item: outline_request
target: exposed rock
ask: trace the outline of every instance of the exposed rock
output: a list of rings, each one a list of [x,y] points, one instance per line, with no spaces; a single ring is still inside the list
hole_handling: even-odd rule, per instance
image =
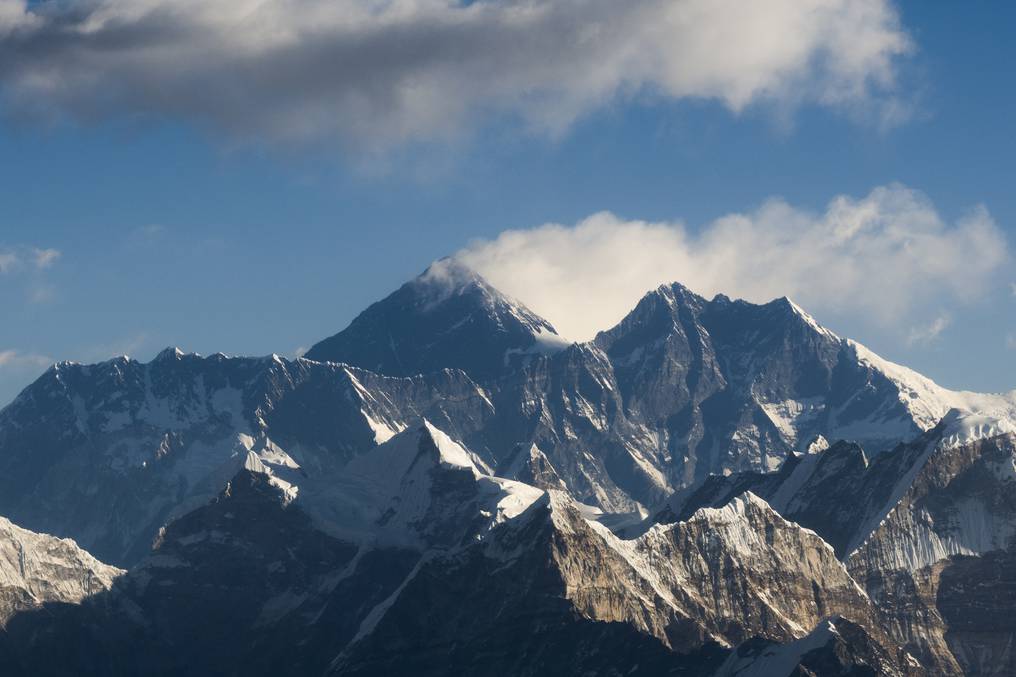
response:
[[[102,563],[80,548],[73,541],[36,533],[17,527],[8,520],[0,517],[0,628],[17,612],[39,607],[49,602],[78,603],[87,597],[106,591],[124,571]]]

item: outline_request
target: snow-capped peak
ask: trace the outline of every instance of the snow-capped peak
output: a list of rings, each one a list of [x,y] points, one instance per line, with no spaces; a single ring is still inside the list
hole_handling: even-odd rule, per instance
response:
[[[446,368],[461,369],[477,380],[489,380],[503,373],[515,354],[530,355],[556,352],[566,345],[552,325],[519,302],[498,291],[478,274],[454,259],[443,259],[434,263],[422,274],[364,311],[343,331],[314,345],[306,354],[307,359],[323,362],[341,362],[391,376],[409,376],[439,371]]]
[[[155,362],[159,362],[171,360],[180,360],[185,354],[179,347],[167,347],[158,353],[153,361]]]

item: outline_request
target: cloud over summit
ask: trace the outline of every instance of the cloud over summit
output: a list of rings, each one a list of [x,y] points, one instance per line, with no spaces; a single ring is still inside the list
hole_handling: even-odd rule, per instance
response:
[[[998,281],[1009,259],[1007,239],[986,210],[979,207],[957,222],[947,222],[924,195],[898,184],[876,188],[864,198],[835,197],[821,214],[795,207],[780,199],[769,200],[752,212],[729,214],[693,231],[680,222],[658,223],[625,220],[611,213],[597,213],[574,225],[547,224],[533,229],[506,231],[494,240],[474,242],[458,256],[505,292],[519,298],[573,340],[587,339],[621,319],[645,292],[675,280],[706,296],[722,293],[760,303],[786,295],[821,317],[851,317],[874,326],[906,328],[927,324],[930,312],[941,313],[941,308],[969,303]],[[918,338],[933,338],[949,327],[947,321],[932,324]]]
[[[868,106],[893,111],[895,61],[911,47],[890,0],[557,0],[343,0],[73,0],[27,4],[25,0],[0,0],[0,95],[8,112],[89,120],[118,116],[184,120],[236,138],[284,141],[328,138],[369,149],[439,139],[507,118],[539,132],[561,133],[578,117],[620,97],[716,99],[735,112],[764,101],[788,108],[804,103],[841,108]]]

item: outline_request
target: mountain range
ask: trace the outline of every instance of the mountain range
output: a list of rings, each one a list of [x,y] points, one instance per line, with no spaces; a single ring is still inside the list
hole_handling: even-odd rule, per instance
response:
[[[793,675],[1016,675],[1016,394],[953,392],[826,329],[788,298],[758,305],[721,296],[708,300],[675,283],[650,291],[620,323],[584,343],[568,342],[546,321],[455,260],[444,258],[297,359],[199,356],[168,348],[147,364],[124,357],[97,364],[57,363],[0,412],[0,673],[15,675]]]

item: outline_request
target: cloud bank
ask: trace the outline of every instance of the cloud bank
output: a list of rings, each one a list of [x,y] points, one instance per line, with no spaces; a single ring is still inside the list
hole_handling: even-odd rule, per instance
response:
[[[903,329],[902,339],[929,340],[947,328],[948,320],[928,322],[927,315],[974,301],[999,279],[1009,260],[1006,237],[984,208],[978,207],[957,222],[947,223],[924,195],[901,185],[877,187],[865,198],[835,197],[822,214],[799,208],[779,199],[769,200],[753,212],[727,215],[694,232],[680,222],[658,223],[624,220],[610,213],[598,213],[572,226],[549,224],[529,230],[510,230],[491,241],[477,241],[457,255],[505,292],[519,298],[573,340],[587,339],[621,319],[644,293],[662,284],[677,281],[708,297],[720,293],[760,303],[786,295],[821,317],[859,317],[875,326]]]
[[[278,141],[336,138],[349,144],[379,147],[439,139],[500,119],[516,120],[535,130],[559,134],[582,114],[622,97],[715,99],[735,112],[763,101],[790,108],[804,103],[852,110],[866,107],[891,118],[898,109],[893,93],[896,61],[912,47],[891,0],[485,0],[187,0],[72,0],[29,3],[25,0],[0,0],[0,96],[9,113],[87,120],[118,116],[186,120],[238,138]]]

